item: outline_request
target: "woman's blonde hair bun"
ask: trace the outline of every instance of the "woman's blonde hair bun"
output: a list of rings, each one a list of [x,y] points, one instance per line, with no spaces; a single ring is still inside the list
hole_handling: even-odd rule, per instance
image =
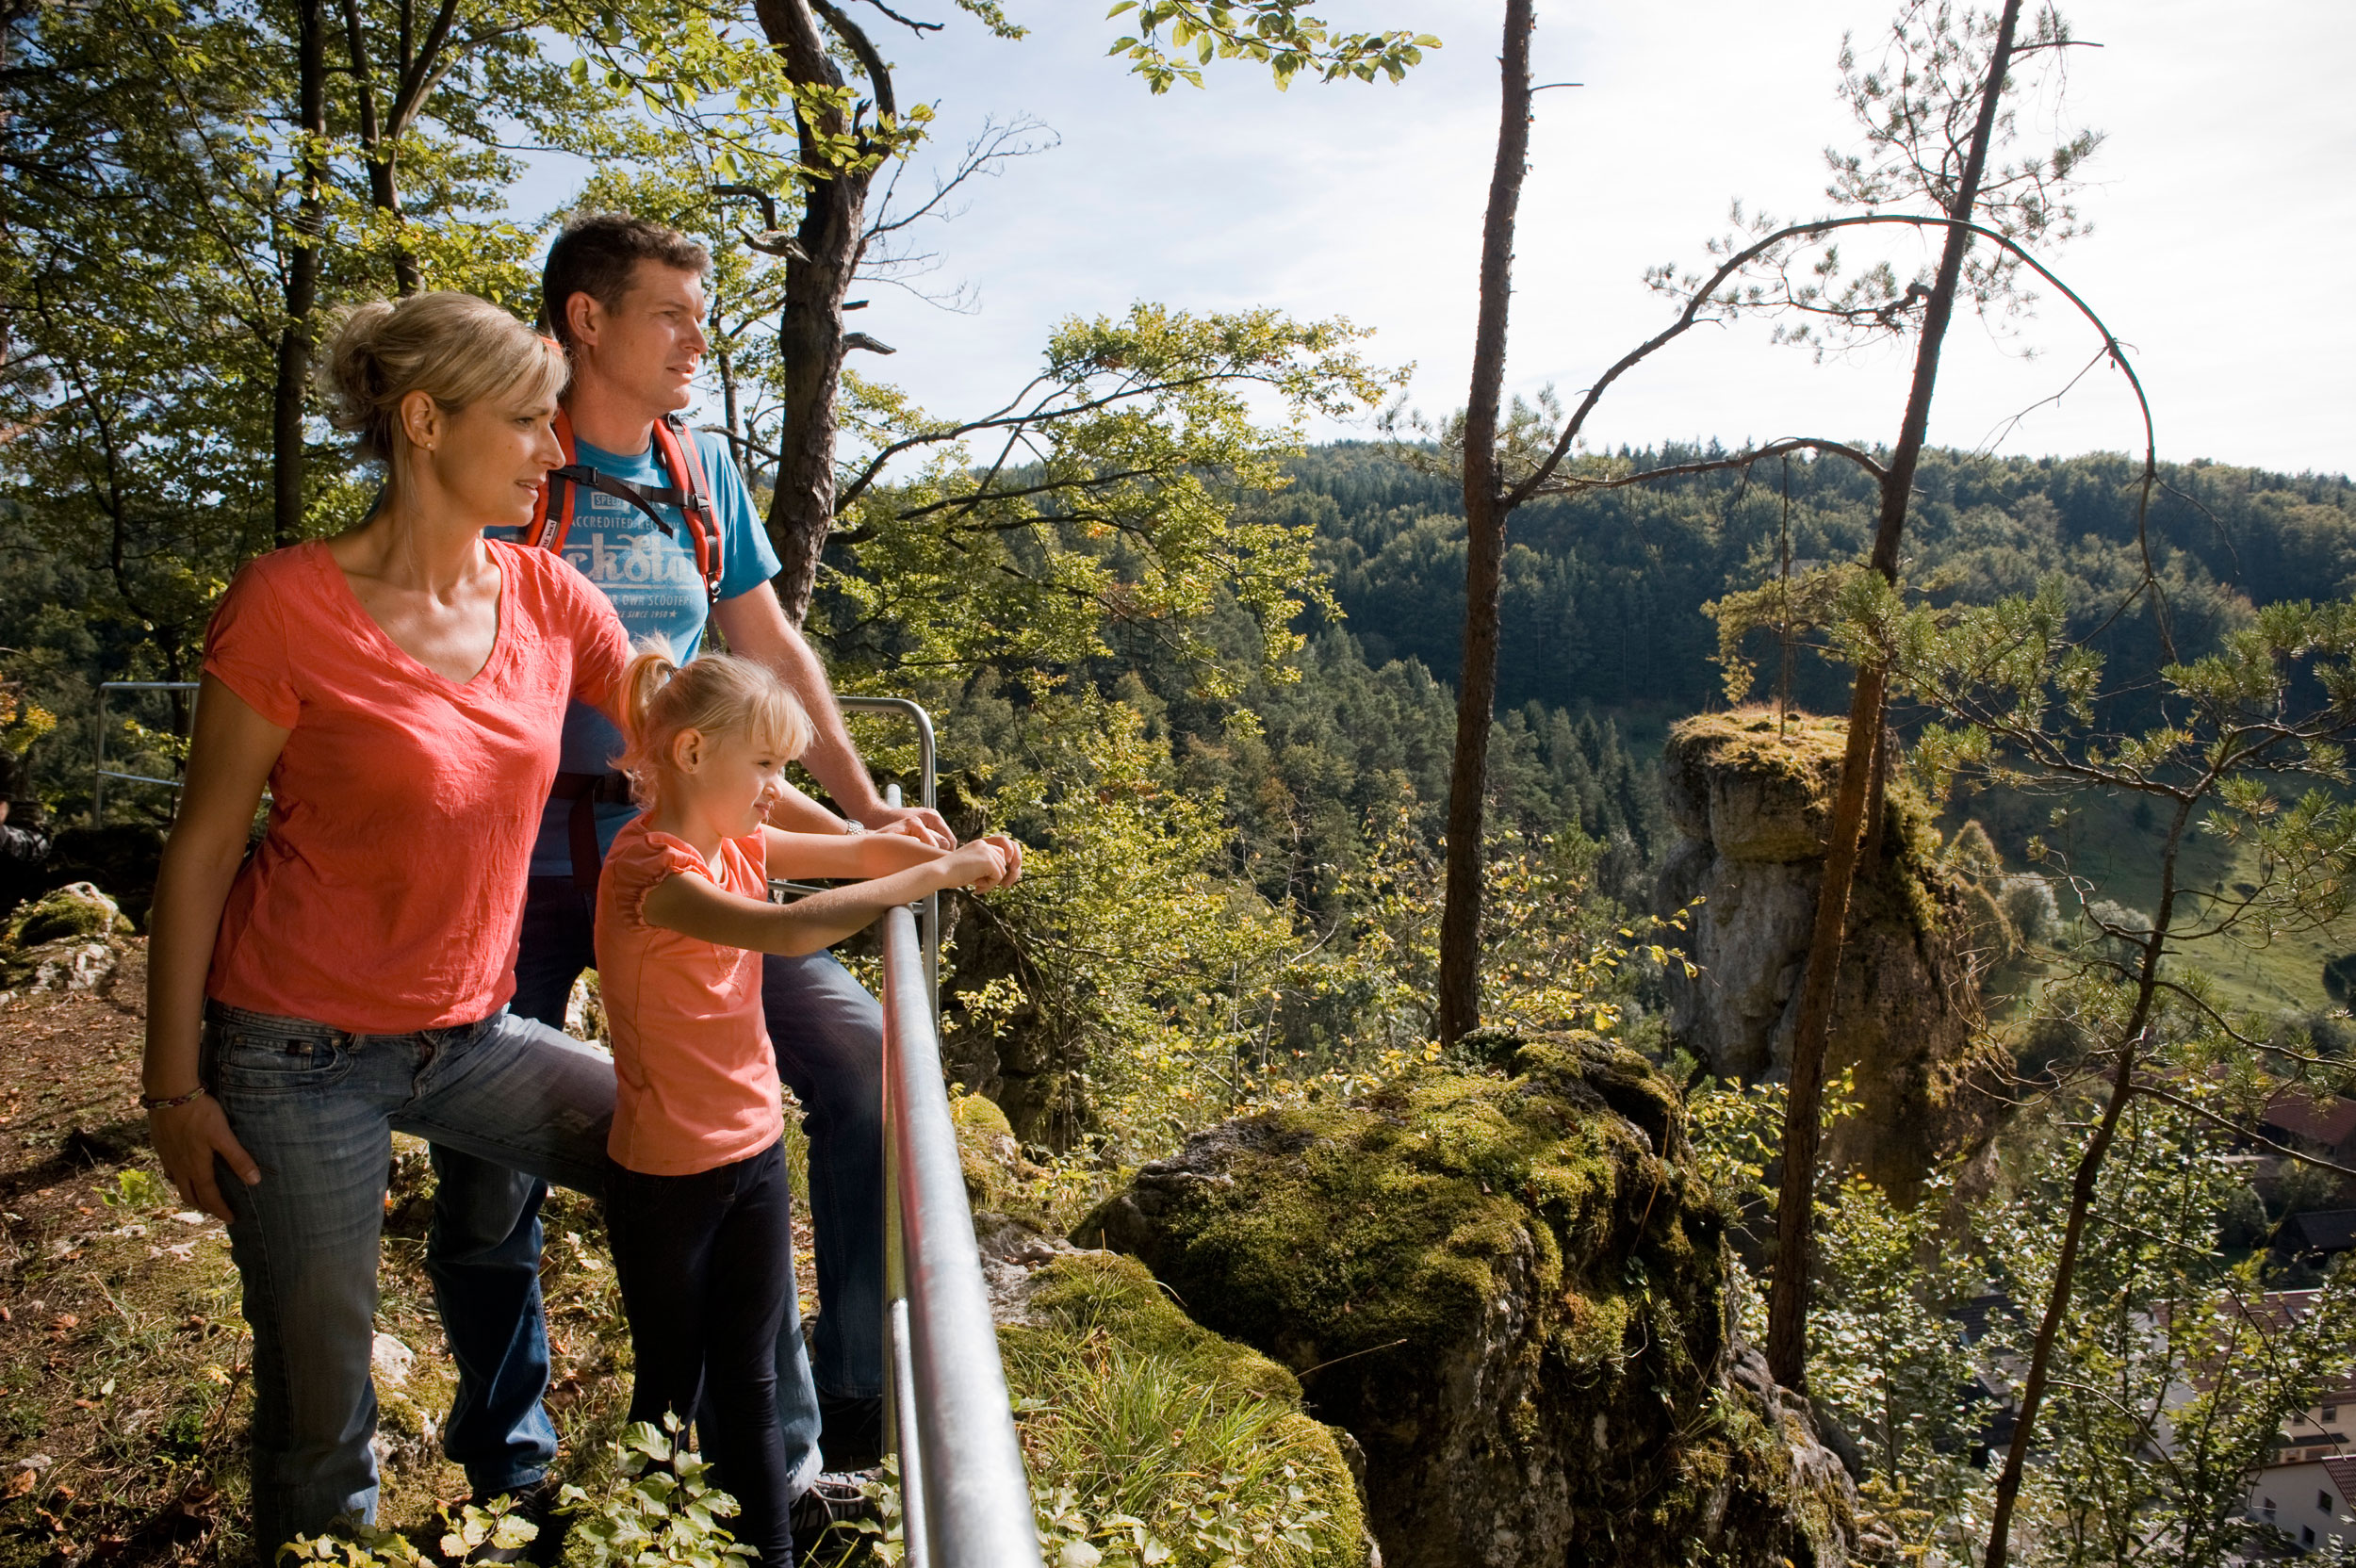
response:
[[[500,307],[478,297],[454,291],[439,291],[359,305],[343,314],[323,367],[335,428],[356,433],[360,457],[388,462],[401,442],[399,405],[412,392],[424,391],[444,410],[455,414],[483,398],[517,390],[530,401],[553,401],[564,387],[569,367],[561,349]]]

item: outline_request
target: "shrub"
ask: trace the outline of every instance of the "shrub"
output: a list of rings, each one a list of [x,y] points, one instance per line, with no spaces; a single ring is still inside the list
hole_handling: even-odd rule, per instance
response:
[[[670,1568],[741,1568],[755,1556],[752,1548],[737,1544],[720,1522],[739,1511],[733,1499],[708,1482],[709,1466],[679,1442],[683,1426],[670,1415],[661,1429],[646,1423],[633,1424],[615,1446],[610,1478],[596,1494],[570,1484],[560,1493],[572,1522],[562,1559],[566,1568],[608,1568],[652,1562]],[[348,1516],[320,1536],[301,1538],[279,1549],[280,1564],[329,1563],[338,1568],[442,1568],[485,1549],[515,1551],[536,1540],[539,1527],[512,1511],[514,1499],[502,1499],[486,1508],[467,1504],[453,1520],[446,1513],[437,1560],[402,1535]]]
[[[1998,897],[2005,917],[2022,943],[2032,945],[2049,939],[2061,923],[2058,904],[2051,884],[2045,877],[2030,873],[2008,875],[2000,880]]]

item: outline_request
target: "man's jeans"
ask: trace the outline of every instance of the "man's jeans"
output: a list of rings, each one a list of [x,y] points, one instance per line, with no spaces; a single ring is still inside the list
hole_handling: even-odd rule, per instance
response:
[[[316,1021],[275,1018],[213,1004],[207,1010],[204,1077],[262,1175],[251,1188],[219,1166],[220,1184],[234,1215],[228,1231],[254,1340],[254,1514],[262,1560],[296,1534],[314,1534],[347,1511],[372,1516],[377,1492],[371,1360],[380,1233],[393,1131],[414,1134],[473,1167],[529,1172],[529,1179],[600,1194],[614,1096],[613,1064],[603,1054],[507,1010],[474,1024],[400,1035],[356,1036]],[[510,1468],[494,1481],[510,1485],[538,1478],[555,1446],[535,1387],[524,1409],[488,1417],[488,1397],[459,1403],[474,1443],[504,1420]],[[531,1262],[459,1241],[445,1214],[435,1226],[450,1278],[485,1281],[503,1300],[539,1302]],[[460,1364],[485,1365],[477,1333]],[[485,1387],[509,1392],[497,1372]],[[452,1326],[453,1348],[468,1336]]]

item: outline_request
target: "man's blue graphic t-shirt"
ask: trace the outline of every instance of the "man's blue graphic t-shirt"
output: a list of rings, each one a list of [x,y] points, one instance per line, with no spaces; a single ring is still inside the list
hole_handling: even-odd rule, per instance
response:
[[[561,553],[610,598],[633,641],[659,632],[682,662],[698,652],[710,610],[690,535],[677,507],[660,509],[677,532],[667,536],[636,505],[578,485],[572,488],[573,518]],[[723,437],[696,432],[723,543],[722,599],[731,598],[761,586],[780,567]],[[563,737],[561,771],[604,773],[622,748],[621,735],[602,713],[576,702],[568,712]],[[647,449],[634,456],[618,456],[582,442],[577,446],[577,462],[642,488],[674,487],[650,438]],[[572,873],[568,822],[572,803],[552,799],[546,809],[530,868],[532,875],[568,875]],[[636,810],[625,803],[599,803],[596,808],[601,853]],[[514,537],[520,530],[493,530],[494,536]]]

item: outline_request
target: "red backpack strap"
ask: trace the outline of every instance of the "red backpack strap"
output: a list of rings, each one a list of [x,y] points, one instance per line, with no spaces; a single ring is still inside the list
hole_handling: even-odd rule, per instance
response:
[[[521,541],[527,546],[561,552],[571,526],[577,487],[550,472],[543,481],[536,498],[532,521]],[[560,403],[552,424],[560,445],[564,467],[577,462],[578,443],[566,411]],[[551,491],[562,491],[556,498],[551,517]]]
[[[679,415],[668,414],[655,423],[654,435],[664,466],[685,498],[681,509],[695,547],[698,568],[710,599],[716,603],[724,572],[723,545],[712,488],[697,439]]]

